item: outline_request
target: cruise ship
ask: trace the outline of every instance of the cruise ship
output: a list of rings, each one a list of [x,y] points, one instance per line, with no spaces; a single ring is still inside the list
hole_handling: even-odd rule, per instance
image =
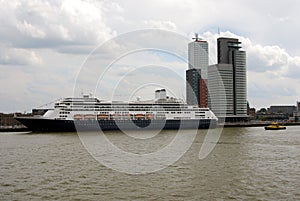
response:
[[[185,104],[182,100],[166,96],[166,89],[155,90],[155,100],[143,101],[139,100],[128,102],[115,101],[111,102],[102,101],[89,95],[84,95],[79,98],[65,98],[55,103],[54,109],[48,109],[44,115],[27,117],[20,116],[15,118],[33,132],[63,132],[109,130],[141,130],[145,129],[149,130],[166,129],[202,129],[215,128],[218,120],[212,111],[208,108],[200,108],[196,106]]]

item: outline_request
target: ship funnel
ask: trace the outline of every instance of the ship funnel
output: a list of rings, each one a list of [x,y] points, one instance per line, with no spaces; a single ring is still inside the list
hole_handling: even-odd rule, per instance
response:
[[[166,92],[166,90],[164,89],[159,89],[161,90],[156,90],[155,93],[155,100],[167,99]]]

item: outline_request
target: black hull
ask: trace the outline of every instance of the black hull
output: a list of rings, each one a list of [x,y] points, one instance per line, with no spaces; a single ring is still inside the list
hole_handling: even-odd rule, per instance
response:
[[[16,121],[17,120],[27,127],[30,131],[37,132],[66,132],[87,131],[91,131],[104,130],[102,131],[111,130],[167,130],[190,129],[202,129],[215,128],[217,125],[217,121],[214,119],[188,120],[97,120],[80,120],[76,121],[70,120],[57,120],[37,118],[21,117],[16,117]]]
[[[266,130],[285,130],[286,128],[286,127],[272,128],[266,126],[265,129]]]

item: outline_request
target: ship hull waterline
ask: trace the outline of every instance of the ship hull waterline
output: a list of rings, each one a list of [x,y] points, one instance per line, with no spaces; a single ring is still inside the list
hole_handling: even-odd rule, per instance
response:
[[[214,119],[187,120],[74,120],[63,120],[51,119],[37,118],[19,117],[14,118],[27,127],[30,131],[35,132],[65,132],[88,131],[96,131],[103,130],[101,131],[118,130],[167,130],[190,129],[203,129],[216,128],[218,122]]]

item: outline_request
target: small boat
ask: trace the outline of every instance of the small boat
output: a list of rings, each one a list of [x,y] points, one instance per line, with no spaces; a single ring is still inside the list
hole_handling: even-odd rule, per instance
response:
[[[265,126],[265,130],[283,130],[287,128],[283,126],[281,126],[276,122],[272,122],[272,124],[268,126]]]

